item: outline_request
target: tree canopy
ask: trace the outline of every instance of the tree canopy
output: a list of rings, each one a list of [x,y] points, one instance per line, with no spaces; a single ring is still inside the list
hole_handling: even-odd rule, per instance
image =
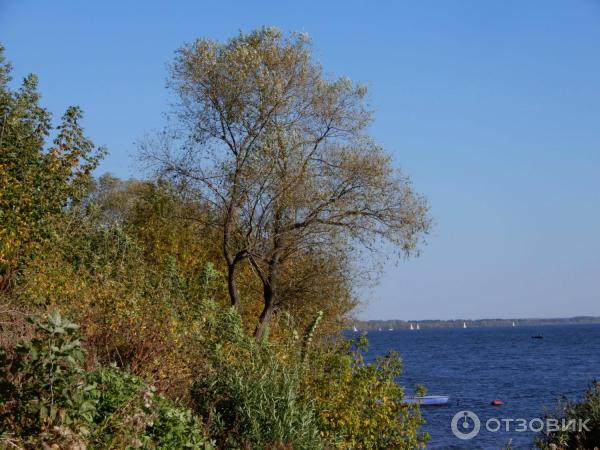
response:
[[[33,74],[26,76],[17,92],[9,88],[11,66],[4,61],[3,49],[0,45],[0,223],[0,290],[6,289],[13,280],[22,256],[49,233],[48,223],[71,201],[75,201],[82,192],[85,185],[103,154],[103,149],[97,149],[91,141],[84,136],[80,123],[82,112],[77,106],[68,107],[58,126],[54,128],[51,123],[51,114],[40,105],[40,95],[37,89],[38,83],[37,77]],[[57,135],[49,147],[46,141],[52,131]]]
[[[153,161],[159,176],[184,185],[210,204],[214,212],[214,226],[221,230],[223,256],[227,264],[229,293],[232,305],[239,305],[235,274],[240,262],[249,262],[263,287],[263,307],[255,334],[261,337],[273,312],[287,301],[285,291],[293,277],[286,277],[288,284],[282,281],[282,272],[293,273],[295,262],[314,254],[325,259],[346,253],[351,244],[374,250],[381,241],[391,242],[403,255],[411,255],[430,226],[427,202],[415,192],[409,179],[393,166],[390,155],[369,136],[366,128],[373,118],[366,101],[366,88],[345,78],[328,79],[320,65],[313,60],[310,40],[303,34],[284,35],[275,28],[263,28],[223,43],[202,39],[181,48],[172,67],[170,83],[179,100],[173,115],[174,125],[170,130],[142,144],[142,153]]]

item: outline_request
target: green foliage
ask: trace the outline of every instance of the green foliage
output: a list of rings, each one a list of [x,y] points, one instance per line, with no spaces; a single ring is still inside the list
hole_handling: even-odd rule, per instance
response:
[[[11,80],[11,72],[12,68],[10,64],[6,62],[4,54],[5,48],[1,43],[0,46],[0,92],[6,92],[6,87],[7,83]]]
[[[172,402],[161,396],[155,394],[155,389],[139,378],[113,367],[100,369],[90,374],[90,379],[99,386],[100,390],[97,406],[96,423],[97,427],[91,440],[96,448],[123,448],[127,446],[154,449],[209,449],[213,446],[205,439],[200,421],[187,409],[175,406]]]
[[[7,82],[10,78],[10,66],[4,63],[3,48],[0,46],[0,224],[0,289],[7,290],[14,282],[21,260],[33,252],[37,243],[48,237],[52,229],[52,221],[71,202],[77,201],[104,151],[95,149],[93,143],[85,137],[80,124],[82,113],[78,107],[69,106],[56,130],[57,136],[50,148],[46,148],[46,138],[53,130],[50,113],[40,105],[40,95],[37,90],[38,80],[35,75],[27,75],[18,91],[10,91]]]
[[[389,448],[410,449],[422,448],[429,437],[425,434],[419,434],[418,430],[423,421],[417,407],[405,404],[403,400],[403,389],[394,381],[401,373],[401,362],[398,356],[392,353],[371,364],[366,364],[361,353],[366,348],[367,342],[364,336],[353,342],[341,340],[334,346],[317,349],[309,354],[309,365],[304,380],[305,395],[314,401],[318,413],[319,427],[323,439],[327,444],[336,448],[375,449]]]
[[[198,378],[193,389],[193,398],[196,410],[206,421],[212,434],[223,448],[243,448],[260,449],[273,448],[316,449],[321,447],[313,404],[300,396],[301,373],[299,365],[288,365],[279,360],[266,344],[258,343],[243,332],[240,319],[236,310],[232,308],[217,317],[209,326],[217,333],[215,341],[207,349],[206,359],[210,362],[207,371]]]
[[[0,428],[4,433],[1,439],[29,448],[45,448],[55,444],[57,448],[86,448],[209,449],[213,446],[204,438],[202,425],[189,409],[177,407],[170,401],[154,394],[154,389],[139,378],[113,367],[87,372],[82,368],[84,353],[78,334],[79,327],[55,312],[43,320],[35,321],[40,337],[19,345],[10,353],[3,352],[0,370],[1,401]]]
[[[202,342],[198,344],[205,349],[202,359],[208,363],[194,384],[192,397],[195,411],[204,418],[211,434],[223,448],[312,448],[374,449],[391,448],[410,449],[423,448],[428,436],[417,431],[423,422],[418,407],[404,404],[402,388],[394,381],[400,373],[401,366],[399,358],[393,354],[367,365],[361,356],[367,341],[363,338],[353,343],[342,340],[336,343],[309,344],[321,317],[318,313],[300,338],[296,332],[288,333],[287,338],[272,342],[254,340],[243,332],[239,315],[235,309],[224,312],[208,301],[205,306],[206,323]]]
[[[98,393],[96,385],[87,381],[82,367],[84,352],[77,334],[78,327],[55,312],[48,316],[46,320],[37,322],[37,327],[41,334],[39,338],[18,345],[10,355],[4,353],[0,373],[2,413],[0,417],[1,429],[7,429],[24,438],[24,445],[38,441],[49,442],[68,436],[75,441],[82,440],[88,435],[95,412],[95,398]]]
[[[580,450],[596,448],[600,442],[600,382],[595,381],[589,388],[583,398],[577,402],[567,402],[559,404],[557,410],[551,418],[557,420],[560,430],[550,432],[539,437],[537,441],[537,447],[544,450],[560,450],[573,449]],[[590,431],[585,430],[583,427],[579,430],[579,420],[586,421],[586,426]],[[575,422],[575,430],[568,426],[562,429],[563,423],[568,425],[571,420]]]
[[[76,211],[70,211],[65,222],[58,225],[56,236],[40,247],[42,251],[23,268],[23,277],[29,281],[14,294],[19,304],[43,310],[59,308],[77,321],[81,326],[94,359],[105,366],[114,362],[140,376],[152,376],[153,381],[160,391],[169,393],[180,398],[186,396],[189,388],[190,370],[195,354],[190,342],[191,337],[200,327],[196,304],[201,291],[182,274],[176,261],[170,258],[159,264],[148,263],[139,244],[120,223],[106,224],[92,214],[83,215]]]

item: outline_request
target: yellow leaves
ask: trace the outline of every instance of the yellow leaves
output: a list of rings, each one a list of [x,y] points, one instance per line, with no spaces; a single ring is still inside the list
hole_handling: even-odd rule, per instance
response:
[[[379,369],[364,364],[359,354],[347,352],[342,345],[337,351],[330,351],[313,355],[316,360],[310,360],[310,377],[304,381],[310,398],[315,402],[322,437],[337,448],[360,448],[364,449],[387,448],[421,448],[421,438],[417,432],[422,420],[416,411],[408,412],[401,404],[402,388],[393,381],[397,375],[396,366],[392,361],[389,371],[384,363]]]

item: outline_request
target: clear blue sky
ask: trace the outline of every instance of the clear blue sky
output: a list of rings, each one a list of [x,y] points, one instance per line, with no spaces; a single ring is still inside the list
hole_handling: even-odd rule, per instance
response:
[[[108,145],[110,153],[101,169],[123,177],[136,176],[134,140],[163,124],[163,113],[169,109],[165,67],[181,44],[202,36],[220,39],[267,24],[312,35],[319,60],[332,75],[346,75],[368,85],[377,114],[371,134],[394,154],[400,166],[412,177],[417,188],[429,198],[436,225],[420,257],[387,270],[379,286],[364,295],[370,300],[360,313],[363,318],[389,318],[412,319],[600,315],[600,2],[591,0],[351,2],[299,2],[105,1],[75,1],[29,2],[21,0],[0,0],[0,37],[20,79],[27,71],[39,74],[45,104],[58,116],[69,104],[80,104],[86,112],[85,127],[95,142]]]

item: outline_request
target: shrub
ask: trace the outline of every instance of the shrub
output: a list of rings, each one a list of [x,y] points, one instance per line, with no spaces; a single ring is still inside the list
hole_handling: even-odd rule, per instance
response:
[[[337,448],[368,449],[396,448],[401,449],[411,449],[424,448],[429,435],[418,433],[423,421],[418,407],[407,405],[403,399],[403,390],[395,381],[401,371],[401,362],[398,356],[392,353],[371,364],[365,364],[362,354],[368,344],[365,337],[353,342],[342,339],[325,347],[321,346],[308,354],[304,388],[306,397],[314,400],[318,418],[318,425],[323,439],[328,446]]]
[[[108,365],[114,362],[135,374],[151,380],[160,392],[181,397],[188,393],[191,382],[190,366],[194,359],[194,349],[189,345],[191,330],[196,328],[192,324],[198,321],[195,312],[196,298],[189,293],[194,289],[181,276],[176,264],[168,262],[163,266],[151,266],[144,261],[141,249],[120,225],[116,224],[100,227],[94,218],[72,212],[69,224],[63,224],[54,239],[44,244],[42,254],[31,260],[22,272],[28,281],[17,290],[14,302],[18,307],[40,314],[47,310],[60,309],[79,323],[89,350],[88,360]]]
[[[319,436],[313,403],[300,395],[301,373],[299,364],[289,365],[280,360],[265,341],[261,343],[243,333],[240,316],[234,308],[219,315],[208,327],[215,332],[213,343],[208,343],[206,357],[208,365],[206,372],[199,377],[194,385],[192,397],[195,403],[195,410],[204,417],[211,433],[223,448],[265,449],[272,448],[317,449],[322,447]]]
[[[23,445],[35,447],[36,442],[51,443],[55,441],[68,441],[73,446],[84,446],[84,442],[94,418],[97,392],[95,385],[87,382],[82,366],[84,353],[76,333],[78,326],[62,318],[58,313],[53,313],[46,320],[36,323],[43,337],[17,345],[12,354],[2,353],[0,373],[0,398],[2,405],[0,420],[1,430],[11,430],[12,434],[22,439]]]
[[[556,430],[540,436],[537,440],[537,447],[544,450],[549,449],[559,450],[568,449],[575,449],[580,450],[597,448],[600,444],[600,382],[595,381],[590,387],[580,401],[559,403],[556,411],[551,418],[555,419],[561,427],[563,423],[567,424],[571,421],[575,421],[576,425],[574,430],[567,425],[565,430]],[[581,431],[578,430],[579,420],[586,421],[586,426],[589,431],[582,427]]]
[[[83,369],[84,350],[78,335],[78,326],[63,318],[57,313],[53,313],[44,320],[35,321],[40,337],[19,345],[11,351],[2,353],[0,372],[0,428],[2,435],[0,443],[27,448],[111,449],[134,448],[159,449],[210,449],[213,445],[204,438],[201,423],[188,409],[178,407],[168,400],[155,394],[153,388],[139,378],[113,367],[89,372]]]
[[[119,448],[132,447],[158,449],[208,449],[213,447],[204,437],[201,424],[197,417],[193,416],[191,410],[175,406],[172,402],[155,393],[155,389],[139,378],[113,367],[100,369],[91,373],[89,378],[98,386],[100,394],[97,403],[97,413],[95,417],[96,428],[91,440],[96,448]]]
[[[197,344],[205,350],[203,358],[207,365],[194,383],[192,395],[195,411],[203,417],[211,435],[222,448],[266,449],[275,448],[313,449],[324,448],[359,449],[380,449],[384,448],[411,449],[424,448],[428,435],[419,433],[419,428],[423,422],[418,407],[404,404],[403,389],[394,381],[400,373],[401,364],[398,357],[393,354],[367,365],[361,356],[367,341],[349,342],[343,339],[335,342],[313,342],[313,336],[322,315],[318,313],[303,334],[294,331],[290,320],[287,336],[276,340],[258,342],[244,334],[239,316],[235,309],[223,312],[209,302],[205,302],[207,320],[202,342]]]

